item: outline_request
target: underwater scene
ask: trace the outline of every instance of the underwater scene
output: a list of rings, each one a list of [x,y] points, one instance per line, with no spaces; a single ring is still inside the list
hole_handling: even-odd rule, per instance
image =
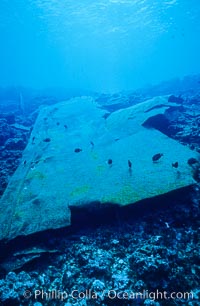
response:
[[[200,79],[200,1],[194,0],[0,0],[0,33],[1,37],[0,62],[0,306],[200,306]]]

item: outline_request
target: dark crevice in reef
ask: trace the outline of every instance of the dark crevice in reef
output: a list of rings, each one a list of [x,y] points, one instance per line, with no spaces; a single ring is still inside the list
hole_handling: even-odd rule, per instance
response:
[[[142,218],[144,215],[146,216],[160,210],[166,210],[170,209],[173,202],[178,203],[184,197],[185,201],[189,201],[190,197],[193,188],[194,187],[190,186],[186,188],[182,188],[178,190],[172,191],[167,194],[160,195],[149,199],[145,199],[131,205],[126,206],[122,206],[115,204],[111,203],[103,204],[97,202],[95,205],[88,204],[88,206],[76,207],[70,207],[71,211],[71,229],[75,230],[79,230],[83,228],[92,227],[97,227],[102,225],[119,224],[130,220],[135,221]]]
[[[165,114],[159,114],[151,117],[146,120],[142,125],[147,128],[153,128],[158,130],[169,137],[174,138],[174,137],[176,134],[176,133],[181,131],[181,128],[175,127],[175,125],[173,129],[174,122],[180,117],[180,115],[184,110],[185,109],[181,106],[182,107],[177,107],[169,108],[166,112],[165,110]],[[148,110],[149,111],[152,109]]]
[[[171,134],[169,130],[170,121],[163,115],[159,115],[161,114],[151,117],[143,123],[143,126],[147,128],[153,128],[158,130],[164,134],[170,137],[171,137]]]

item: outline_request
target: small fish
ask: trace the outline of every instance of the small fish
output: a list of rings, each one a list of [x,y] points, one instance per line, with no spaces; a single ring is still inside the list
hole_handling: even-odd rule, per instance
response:
[[[74,152],[77,153],[81,152],[83,150],[80,148],[75,148]]]
[[[32,144],[35,144],[34,139],[35,141],[35,137],[32,137]]]
[[[55,124],[58,126],[61,124],[58,122]]]
[[[113,162],[112,159],[108,159],[107,163],[111,166]]]
[[[129,159],[128,162],[128,166],[130,170],[132,167],[132,163]]]
[[[23,163],[25,167],[26,164],[27,162],[25,159]]]
[[[128,168],[130,176],[132,176],[132,163],[129,159],[128,161]]]
[[[176,163],[172,163],[172,167],[177,168],[178,168],[178,164],[179,166],[178,162],[174,162]]]
[[[44,140],[43,138],[43,142],[50,142],[52,140],[49,138],[45,138]]]
[[[94,145],[93,141],[90,141],[91,146],[94,147]]]
[[[155,162],[159,160],[163,155],[162,153],[158,153],[156,154],[152,157],[152,161]]]
[[[69,127],[65,124],[64,127],[66,129]]]

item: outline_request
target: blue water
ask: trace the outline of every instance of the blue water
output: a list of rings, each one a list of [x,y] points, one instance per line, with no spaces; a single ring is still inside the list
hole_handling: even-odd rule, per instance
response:
[[[54,87],[64,87],[70,89],[81,89],[102,92],[115,92],[133,89],[177,77],[181,78],[190,74],[196,74],[200,72],[200,63],[199,59],[200,49],[199,35],[200,31],[200,0],[85,0],[0,0],[0,33],[1,37],[0,60],[0,86],[24,86],[37,88]]]

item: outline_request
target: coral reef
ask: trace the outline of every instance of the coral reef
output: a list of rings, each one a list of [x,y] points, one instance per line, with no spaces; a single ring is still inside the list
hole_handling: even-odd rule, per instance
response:
[[[34,120],[31,116],[26,118],[22,115],[16,114],[15,113],[11,114],[5,111],[4,113],[1,113],[0,120],[0,170],[1,174],[0,181],[0,196],[2,195],[9,181],[9,179],[17,168],[20,162],[22,155],[22,153],[28,142],[29,137]]]

